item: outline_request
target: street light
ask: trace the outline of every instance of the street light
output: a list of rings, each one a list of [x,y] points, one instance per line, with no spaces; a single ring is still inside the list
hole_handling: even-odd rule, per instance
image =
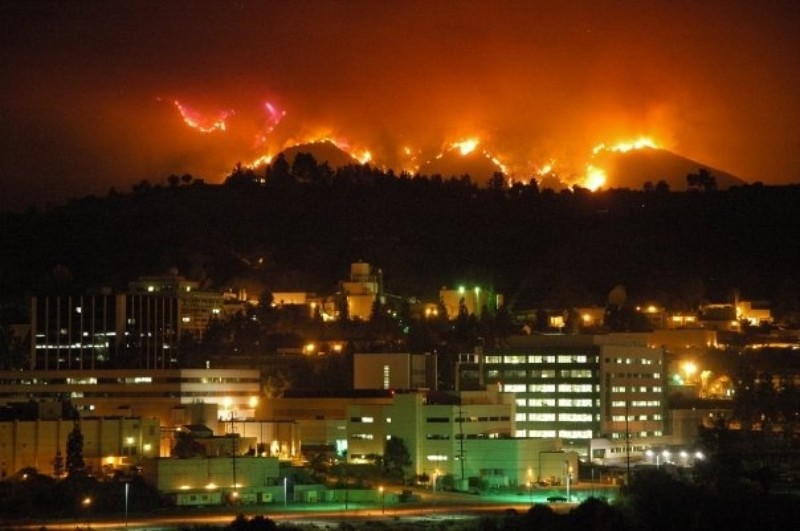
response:
[[[567,489],[566,492],[567,501],[571,501],[570,491],[572,474],[572,467],[570,466],[568,461],[565,461],[565,465],[567,473],[566,476],[566,485]]]
[[[85,508],[86,512],[86,526],[88,530],[90,527],[90,514],[89,512],[92,501],[91,497],[87,496],[81,501],[81,505]]]
[[[124,485],[124,489],[125,511],[125,527],[127,530],[128,524],[128,510],[129,496],[130,484],[127,480]]]
[[[381,484],[381,486],[379,486],[379,489],[381,500],[382,514],[385,514],[385,501],[384,492],[384,488]]]

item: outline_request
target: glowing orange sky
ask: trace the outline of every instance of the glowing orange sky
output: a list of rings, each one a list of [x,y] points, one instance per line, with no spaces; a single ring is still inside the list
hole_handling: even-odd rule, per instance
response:
[[[526,172],[554,161],[581,169],[597,144],[649,136],[671,150],[750,180],[774,184],[800,181],[800,3],[790,0],[765,3],[726,1],[616,2],[486,1],[236,1],[5,2],[0,7],[0,68],[0,208],[130,187],[143,178],[160,182],[171,173],[191,173],[214,183],[238,161],[246,162],[277,148],[312,137],[330,136],[399,169],[412,154],[419,161],[431,159],[452,143],[476,137],[482,150]],[[176,100],[216,120],[224,116],[225,129],[203,134],[186,126],[174,104]],[[266,102],[285,115],[268,112]]]

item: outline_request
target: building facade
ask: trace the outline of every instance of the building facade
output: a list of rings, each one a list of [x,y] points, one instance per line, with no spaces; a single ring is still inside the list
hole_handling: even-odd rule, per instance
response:
[[[108,289],[80,295],[60,295],[36,297],[31,298],[30,369],[53,370],[91,369],[109,367],[171,368],[177,365],[180,339],[201,340],[212,319],[222,318],[224,303],[223,293],[199,289],[199,284],[177,275],[159,277],[143,277],[129,284],[128,293],[115,293]]]
[[[73,405],[81,416],[101,416],[108,417],[127,416],[155,417],[165,426],[222,420],[252,418],[261,392],[260,371],[247,369],[202,369],[126,370],[96,369],[97,370],[0,371],[0,405],[16,402],[66,400]],[[213,413],[207,409],[204,413],[218,415],[210,418],[191,419],[189,410],[203,405],[213,406]]]
[[[139,467],[143,460],[159,456],[161,432],[158,419],[137,417],[84,417],[79,419],[51,418],[0,420],[0,476],[4,477],[14,473],[25,467],[32,467],[44,474],[54,474],[57,455],[66,460],[66,445],[70,432],[77,427],[83,437],[83,458],[89,473],[112,475],[116,471],[128,472],[131,467]]]
[[[664,349],[651,347],[643,335],[610,334],[606,335],[556,335],[518,336],[509,338],[507,347],[482,351],[461,356],[457,369],[459,388],[464,389],[493,385],[516,395],[515,437],[539,437],[563,439],[567,445],[587,455],[590,440],[597,437],[628,438],[633,434],[639,437],[662,437],[665,431],[666,393],[664,381]]]

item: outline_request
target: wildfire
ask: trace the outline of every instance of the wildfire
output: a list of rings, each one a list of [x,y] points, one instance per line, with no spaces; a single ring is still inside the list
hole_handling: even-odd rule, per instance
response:
[[[463,140],[455,142],[450,145],[450,149],[458,149],[461,155],[465,156],[471,153],[476,149],[480,142],[477,138],[471,138],[469,139]]]
[[[588,164],[586,168],[586,173],[584,177],[584,187],[592,191],[595,191],[601,188],[606,182],[606,176],[605,171],[590,164]]]
[[[270,134],[286,115],[286,111],[279,109],[273,104],[269,102],[264,102],[264,108],[268,115],[267,119],[266,128],[266,134]]]
[[[266,154],[259,157],[248,164],[244,166],[251,168],[255,168],[263,165],[267,165],[271,163],[273,156],[269,154]]]
[[[235,113],[232,110],[220,112],[216,118],[207,118],[197,111],[184,104],[181,104],[178,100],[174,100],[174,104],[178,110],[184,122],[190,127],[202,133],[210,133],[216,131],[226,131],[226,121],[228,117]]]
[[[402,167],[402,172],[417,173],[423,166],[450,154],[465,157],[483,156],[509,178],[509,183],[523,174],[539,179],[561,181],[565,187],[574,184],[595,191],[607,185],[609,177],[600,157],[603,153],[623,153],[643,149],[660,149],[658,143],[648,135],[629,140],[623,140],[613,144],[600,143],[594,146],[583,169],[570,165],[563,167],[552,159],[538,167],[530,163],[508,165],[495,153],[486,148],[485,140],[476,135],[462,137],[457,140],[444,143],[440,152],[424,162],[423,150],[418,147],[398,146],[394,163]],[[270,164],[277,152],[303,145],[329,143],[348,155],[361,164],[374,163],[373,151],[362,146],[355,146],[338,135],[334,136],[329,128],[317,129],[313,134],[293,137],[286,135],[280,140],[274,137],[275,130],[283,121],[288,113],[271,101],[262,100],[259,108],[261,113],[260,125],[255,135],[255,143],[252,147],[256,154],[262,153],[247,166],[254,167]],[[222,111],[212,117],[174,99],[174,104],[186,125],[201,133],[226,132],[228,118],[234,114],[233,110]]]
[[[620,142],[612,146],[607,146],[603,143],[596,145],[593,149],[593,155],[597,155],[599,153],[605,151],[609,152],[624,153],[631,151],[645,148],[658,149],[657,145],[650,137],[641,137],[632,141],[626,141]]]

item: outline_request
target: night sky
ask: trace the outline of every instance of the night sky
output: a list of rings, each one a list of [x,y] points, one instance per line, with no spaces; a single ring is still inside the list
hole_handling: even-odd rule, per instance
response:
[[[329,137],[356,153],[370,152],[373,162],[400,170],[424,164],[455,142],[471,138],[520,178],[553,161],[568,171],[580,171],[595,145],[648,136],[665,148],[752,181],[774,184],[800,182],[800,1],[749,2],[731,0],[647,2],[497,1],[123,1],[49,2],[0,0],[0,208],[16,209],[92,193],[105,194],[111,186],[123,191],[142,179],[163,183],[169,173],[188,173],[218,183],[237,161],[245,163],[300,142]],[[186,124],[175,102],[180,102],[187,114],[205,133]]]

